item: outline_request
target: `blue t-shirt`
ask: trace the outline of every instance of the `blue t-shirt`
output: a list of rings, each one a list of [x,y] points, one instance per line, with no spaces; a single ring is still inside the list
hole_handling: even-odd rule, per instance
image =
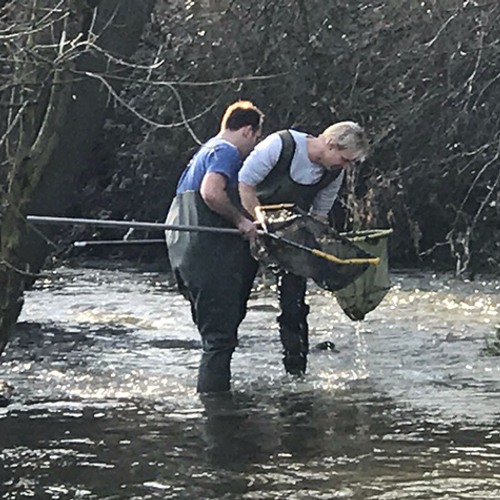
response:
[[[205,174],[211,172],[223,174],[227,179],[227,187],[232,188],[237,186],[238,182],[238,173],[241,166],[241,159],[237,148],[226,140],[215,137],[205,143],[195,154],[184,171],[179,181],[177,188],[177,195],[186,191],[199,191],[202,180]]]

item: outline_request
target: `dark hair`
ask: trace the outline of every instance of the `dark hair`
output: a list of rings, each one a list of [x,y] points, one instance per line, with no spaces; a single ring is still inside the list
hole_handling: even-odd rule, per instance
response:
[[[241,100],[234,103],[227,107],[223,116],[221,123],[221,130],[225,130],[228,129],[234,131],[246,126],[251,125],[254,132],[258,130],[261,127],[264,115],[260,110],[249,101],[245,101]]]

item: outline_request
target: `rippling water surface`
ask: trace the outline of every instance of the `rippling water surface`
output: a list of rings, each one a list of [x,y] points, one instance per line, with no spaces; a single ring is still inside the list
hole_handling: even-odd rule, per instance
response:
[[[28,294],[18,330],[0,361],[0,377],[15,388],[11,405],[0,409],[0,498],[5,499],[348,499],[365,500],[442,499],[500,499],[500,359],[485,352],[485,335],[491,335],[499,322],[500,282],[492,278],[465,282],[442,275],[405,273],[393,275],[394,287],[379,308],[358,324],[344,316],[331,295],[316,289],[309,293],[312,346],[326,340],[336,343],[336,351],[311,350],[308,375],[299,381],[284,374],[276,325],[276,301],[274,291],[264,288],[253,295],[247,317],[240,330],[240,345],[233,362],[233,397],[200,400],[194,391],[200,346],[187,303],[169,286],[165,274],[112,268],[56,268]]]

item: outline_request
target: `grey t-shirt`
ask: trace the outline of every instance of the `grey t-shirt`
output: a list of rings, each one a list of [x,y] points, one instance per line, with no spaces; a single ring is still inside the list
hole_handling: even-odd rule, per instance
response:
[[[251,186],[255,186],[263,180],[277,163],[282,149],[282,141],[278,133],[273,133],[260,143],[256,147],[245,160],[239,174],[239,181]],[[319,182],[325,172],[325,168],[310,161],[308,157],[306,140],[309,134],[293,130],[290,131],[296,143],[296,147],[290,168],[291,179],[299,184],[311,185]],[[330,210],[336,198],[344,178],[344,170],[328,185],[317,193],[312,204],[311,212],[318,215],[326,216]]]

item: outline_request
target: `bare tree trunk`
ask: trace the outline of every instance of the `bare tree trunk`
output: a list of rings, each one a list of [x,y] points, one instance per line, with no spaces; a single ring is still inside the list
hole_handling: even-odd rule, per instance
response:
[[[20,312],[22,304],[22,294],[25,282],[33,277],[30,272],[30,262],[22,257],[19,251],[26,236],[26,227],[24,214],[37,187],[45,167],[52,156],[58,144],[61,126],[66,116],[68,98],[71,94],[71,84],[64,82],[61,72],[57,71],[54,75],[51,85],[51,93],[45,109],[42,125],[31,147],[26,148],[12,166],[9,176],[8,188],[3,205],[2,223],[0,229],[0,350],[6,345],[7,334]]]
[[[17,135],[14,154],[6,148],[2,153],[8,163],[7,186],[0,191],[0,353],[4,348],[21,311],[24,291],[35,279],[47,255],[47,244],[26,224],[25,215],[30,212],[57,214],[70,209],[78,186],[78,180],[88,164],[89,158],[104,121],[108,90],[96,80],[84,77],[85,72],[105,73],[110,70],[110,54],[117,58],[130,56],[136,49],[142,29],[154,4],[153,0],[137,2],[133,0],[102,0],[71,3],[73,9],[68,8],[67,17],[59,24],[54,23],[49,34],[37,33],[33,35],[49,38],[55,30],[59,35],[53,57],[53,67],[38,69],[42,55],[29,46],[33,39],[31,35],[25,36],[26,50],[32,56],[29,60],[19,61],[14,57],[13,64],[17,72],[12,76],[22,82],[35,79],[33,87],[39,89],[37,100],[29,100],[31,89],[28,85],[16,92],[16,100],[21,99],[20,117],[16,123],[12,122],[12,133]],[[90,44],[83,44],[92,30],[96,35],[92,42],[100,50],[89,50]],[[74,47],[81,42],[81,53],[75,53]],[[67,59],[58,65],[58,57],[63,60],[64,50]],[[48,45],[44,38],[44,48]]]

